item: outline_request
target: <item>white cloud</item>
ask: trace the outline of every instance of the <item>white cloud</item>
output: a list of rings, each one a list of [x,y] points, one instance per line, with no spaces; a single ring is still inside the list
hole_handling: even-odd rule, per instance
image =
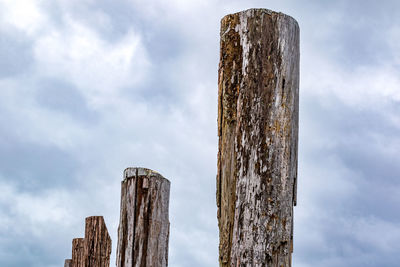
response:
[[[90,105],[95,106],[102,105],[114,97],[118,96],[119,90],[124,87],[133,86],[138,85],[145,77],[146,71],[150,64],[147,58],[147,53],[145,48],[142,44],[140,36],[132,31],[126,34],[123,38],[111,43],[101,38],[96,31],[76,21],[69,17],[65,17],[65,28],[61,29],[55,29],[42,36],[36,41],[34,51],[37,68],[39,75],[44,77],[49,76],[71,82],[80,89]]]
[[[145,166],[159,171],[172,181],[171,202],[171,265],[181,266],[191,256],[203,266],[217,266],[217,232],[215,199],[217,78],[219,19],[227,13],[254,6],[264,6],[266,1],[234,2],[214,1],[143,1],[131,0],[132,14],[139,17],[121,19],[138,24],[124,26],[115,39],[105,38],[104,32],[111,33],[120,21],[107,8],[97,9],[104,2],[68,0],[53,2],[58,16],[55,23],[53,11],[44,9],[44,1],[20,1],[0,0],[1,11],[1,30],[10,27],[26,33],[33,47],[34,57],[33,67],[27,75],[13,80],[0,80],[0,108],[7,120],[2,128],[13,132],[16,139],[49,147],[55,146],[66,152],[81,164],[74,172],[71,182],[79,189],[47,190],[40,192],[20,192],[17,187],[5,182],[0,182],[0,204],[12,208],[12,213],[0,208],[0,229],[24,229],[23,220],[30,226],[23,231],[31,231],[41,236],[49,225],[61,225],[69,233],[83,229],[84,216],[103,214],[115,245],[118,222],[119,186],[122,170],[128,166]],[[291,9],[297,11],[292,14],[302,22],[301,97],[305,96],[328,109],[324,110],[312,106],[300,107],[308,112],[300,114],[300,139],[299,200],[295,215],[295,250],[305,254],[318,251],[309,258],[295,258],[295,266],[316,266],[309,263],[327,251],[332,254],[320,266],[344,262],[331,246],[326,225],[339,220],[338,234],[363,242],[363,232],[375,232],[366,241],[369,245],[382,234],[383,238],[375,247],[387,251],[398,236],[398,225],[379,218],[346,217],[343,211],[354,196],[359,195],[360,180],[366,178],[343,162],[338,147],[344,139],[350,147],[355,138],[367,140],[371,152],[384,152],[396,159],[400,142],[384,137],[384,133],[361,133],[355,130],[352,137],[336,124],[327,122],[324,115],[312,117],[315,112],[338,112],[337,104],[344,105],[351,110],[376,112],[390,119],[393,125],[400,126],[399,116],[392,114],[385,108],[387,103],[400,100],[397,70],[398,59],[369,66],[344,69],[342,63],[331,57],[329,49],[336,49],[337,40],[327,47],[322,44],[338,34],[336,26],[344,16],[335,9],[323,10],[311,5],[297,9],[295,4],[270,3],[269,7],[279,10]],[[98,116],[97,121],[89,126],[80,123],[70,114],[39,105],[34,98],[39,81],[49,79],[72,84]],[[177,53],[164,61],[163,55],[156,55],[161,62],[157,67],[168,84],[160,84],[159,92],[165,89],[166,99],[179,99],[175,102],[154,101],[152,93],[157,91],[145,85],[147,80],[157,79],[158,74],[152,67],[159,62],[150,62],[150,49],[144,45],[154,40],[162,42],[163,49]],[[58,241],[70,246],[70,239],[76,236],[64,234]],[[322,19],[319,28],[312,19],[317,12]],[[387,228],[394,233],[393,238],[386,233],[378,232],[379,228]],[[138,86],[147,92],[142,95],[135,94]],[[393,51],[398,51],[398,43],[392,41]],[[125,95],[127,87],[133,92],[129,97]],[[349,250],[358,248],[354,245],[347,244]],[[391,38],[399,32],[393,28]],[[45,247],[47,252],[58,249]],[[152,38],[161,32],[166,35]],[[1,177],[0,181],[11,180]]]
[[[28,226],[28,229],[17,229],[21,231],[39,236],[43,235],[46,230],[46,225],[58,224],[60,228],[69,227],[74,217],[70,215],[74,209],[74,201],[72,201],[71,193],[64,190],[51,190],[40,195],[24,192],[20,192],[12,185],[4,182],[0,182],[0,190],[2,193],[0,199],[0,206],[9,208],[10,212],[2,216],[3,226],[11,231],[14,231],[21,226],[18,221],[22,219],[24,220],[23,225]]]
[[[326,105],[333,103],[332,98],[336,98],[345,105],[356,110],[370,110],[381,111],[390,103],[400,101],[400,91],[398,87],[400,80],[398,68],[399,60],[394,56],[388,61],[382,61],[375,64],[367,65],[356,65],[355,63],[353,67],[333,58],[329,52],[322,49],[327,47],[314,47],[319,43],[307,43],[302,46],[301,71],[301,93],[309,96],[313,96]],[[389,54],[396,50],[397,43],[393,41],[399,38],[389,38],[393,48]],[[394,29],[386,29],[387,36],[394,36],[389,34],[397,31]],[[340,44],[341,40],[337,40],[336,44]],[[328,47],[334,46],[335,42]]]
[[[35,86],[30,87],[29,84],[34,84],[35,80],[3,80],[0,80],[0,86],[2,89],[0,93],[1,96],[0,101],[4,115],[8,118],[7,122],[13,135],[17,138],[27,143],[31,142],[45,146],[53,145],[63,150],[70,150],[80,146],[87,141],[88,135],[87,130],[70,117],[68,114],[47,109],[39,105],[35,100]]]
[[[1,10],[0,12],[1,16],[0,20],[2,26],[6,25],[14,27],[22,31],[31,36],[38,34],[45,26],[48,22],[47,18],[41,7],[43,1],[39,0],[20,0],[16,1],[12,0],[2,0],[0,3]]]
[[[146,1],[140,0],[130,0],[130,1],[135,9],[139,9],[143,10],[143,13],[147,15],[152,17],[156,17],[162,12],[169,19],[179,19],[179,16],[187,16],[189,12],[192,14],[196,13],[203,8],[211,5],[216,3],[212,0],[174,0],[168,1],[150,0]]]

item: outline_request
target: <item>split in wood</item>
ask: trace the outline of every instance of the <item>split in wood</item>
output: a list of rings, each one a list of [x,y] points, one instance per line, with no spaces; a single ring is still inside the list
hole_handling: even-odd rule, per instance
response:
[[[110,237],[103,218],[102,216],[92,216],[85,219],[85,238],[77,238],[73,239],[72,244],[72,259],[65,260],[64,267],[109,267],[110,262],[111,246],[112,245]]]
[[[124,179],[121,183],[121,198],[120,221],[118,231],[118,239],[116,263],[116,267],[135,266],[133,267],[146,266],[166,267],[168,263],[169,219],[169,204],[170,182],[158,173],[149,169],[141,168],[127,168],[124,172]]]
[[[293,229],[293,207],[296,203],[299,81],[299,27],[294,19],[284,14],[264,9],[251,9],[226,16],[221,20],[220,43],[220,60],[218,80],[218,131],[219,141],[217,187],[218,220],[220,235],[219,255],[220,267],[243,266],[291,266],[291,260]]]
[[[169,219],[169,206],[170,182],[158,173],[149,169],[141,168],[127,168],[124,172],[124,178],[121,184],[121,199],[120,222],[118,230],[118,239],[116,263],[117,267],[141,267],[146,266],[153,267],[164,267],[168,266]],[[94,216],[86,218],[85,233],[85,238],[74,238],[72,244],[72,258],[65,261],[65,267],[108,267],[110,262],[111,242],[103,217],[99,216]]]

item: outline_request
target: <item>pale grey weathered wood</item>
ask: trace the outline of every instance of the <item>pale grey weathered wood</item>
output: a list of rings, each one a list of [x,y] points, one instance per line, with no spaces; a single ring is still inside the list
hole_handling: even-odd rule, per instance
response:
[[[164,267],[168,265],[169,218],[169,204],[170,182],[158,173],[149,169],[141,168],[127,168],[124,172],[124,179],[121,184],[121,199],[120,222],[118,230],[118,238],[116,263],[117,267],[141,267],[150,266]]]
[[[218,219],[220,234],[219,258],[220,266],[263,266],[270,267],[291,266],[291,261],[293,230],[293,207],[296,203],[298,129],[299,57],[299,27],[294,19],[284,14],[264,9],[251,9],[223,17],[221,24],[221,45],[219,75],[219,100],[218,123],[219,148],[218,157],[217,192]]]

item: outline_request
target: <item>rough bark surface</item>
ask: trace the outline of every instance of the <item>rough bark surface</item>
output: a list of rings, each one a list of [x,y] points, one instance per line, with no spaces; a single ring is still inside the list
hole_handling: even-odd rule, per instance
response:
[[[72,259],[66,259],[64,265],[64,267],[72,267]]]
[[[163,267],[168,265],[169,218],[169,204],[170,182],[155,171],[143,168],[127,168],[124,172],[124,179],[121,184],[121,199],[120,222],[118,230],[118,235],[117,256],[116,263],[117,267]]]
[[[84,253],[85,261],[85,267],[109,267],[110,263],[111,245],[112,247],[111,239],[108,232],[103,216],[92,216],[86,218],[85,223]]]
[[[291,260],[293,233],[293,207],[296,203],[298,124],[299,60],[299,27],[294,19],[284,14],[264,9],[252,9],[225,16],[221,22],[221,43],[219,73],[219,98],[218,121],[219,148],[218,157],[217,192],[218,219],[220,234],[219,257],[220,266],[291,266]]]
[[[72,242],[72,267],[85,267],[85,263],[84,246],[84,238],[74,238]]]

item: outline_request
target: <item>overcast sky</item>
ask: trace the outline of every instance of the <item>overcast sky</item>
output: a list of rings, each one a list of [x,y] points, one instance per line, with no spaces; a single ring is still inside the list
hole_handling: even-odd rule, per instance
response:
[[[218,267],[218,233],[216,216],[215,187],[217,148],[217,70],[219,58],[219,22],[224,15],[253,7],[264,7],[291,15],[299,22],[301,35],[300,122],[298,205],[295,210],[293,267],[367,267],[398,266],[400,259],[400,85],[400,2],[360,0],[317,1],[153,0],[110,1],[102,0],[0,0],[0,267],[42,267],[63,266],[64,259],[71,257],[71,240],[84,235],[84,217],[103,214],[113,241],[112,263],[114,267],[119,215],[120,182],[124,168],[132,166],[141,166],[156,170],[171,181],[170,215],[171,227],[169,265],[173,267]]]

